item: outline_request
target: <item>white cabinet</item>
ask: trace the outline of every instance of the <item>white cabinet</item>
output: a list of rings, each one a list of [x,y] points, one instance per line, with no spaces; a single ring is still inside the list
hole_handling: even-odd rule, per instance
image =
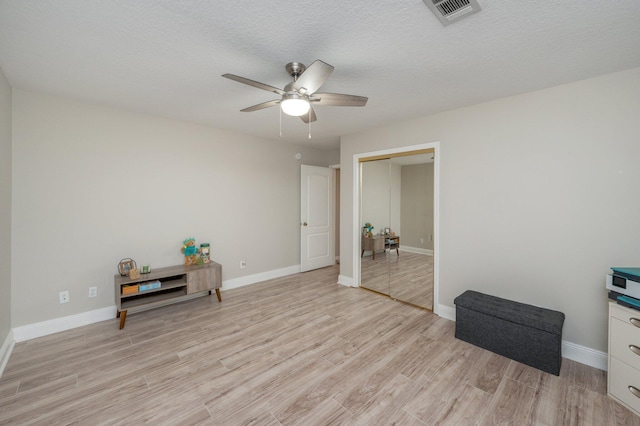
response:
[[[640,311],[621,306],[613,302],[609,302],[609,342],[608,373],[608,395],[640,416]]]

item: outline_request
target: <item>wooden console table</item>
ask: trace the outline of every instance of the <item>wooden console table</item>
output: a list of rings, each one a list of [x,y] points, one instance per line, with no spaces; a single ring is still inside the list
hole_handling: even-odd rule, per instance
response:
[[[127,313],[134,313],[163,306],[206,295],[211,295],[214,289],[219,302],[221,302],[220,288],[222,284],[221,273],[221,265],[215,262],[201,265],[180,265],[155,269],[147,274],[141,274],[138,278],[132,279],[127,276],[114,275],[115,289],[115,299],[117,310],[117,316],[120,320],[120,329],[124,329]],[[160,287],[155,289],[125,293],[124,287],[136,286],[152,281],[160,281]]]

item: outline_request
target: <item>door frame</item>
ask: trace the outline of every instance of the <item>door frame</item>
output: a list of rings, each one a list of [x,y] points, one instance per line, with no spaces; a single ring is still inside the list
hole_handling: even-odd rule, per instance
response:
[[[352,239],[353,248],[352,255],[353,281],[352,286],[356,287],[360,287],[360,245],[361,241],[360,222],[360,213],[361,183],[360,160],[366,158],[380,156],[394,155],[428,149],[434,149],[434,247],[434,266],[433,313],[440,315],[439,292],[440,254],[440,249],[439,245],[440,237],[440,219],[439,215],[440,205],[440,141],[421,144],[394,148],[383,150],[354,154],[353,159],[353,213],[352,222],[353,226]]]

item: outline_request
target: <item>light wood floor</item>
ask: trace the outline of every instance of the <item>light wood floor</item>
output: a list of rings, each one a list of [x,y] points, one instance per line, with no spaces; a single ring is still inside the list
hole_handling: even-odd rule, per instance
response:
[[[428,312],[361,289],[349,288],[336,284],[338,268],[331,267],[223,292],[222,304],[213,296],[129,316],[124,330],[120,331],[116,319],[16,344],[0,383],[0,424],[198,424],[321,425],[332,424],[465,425],[469,424],[554,425],[640,425],[640,419],[607,397],[605,372],[564,359],[560,377],[544,373],[453,338],[455,324]]]
[[[393,298],[431,310],[433,309],[433,256],[401,251],[399,255],[393,250],[376,253],[375,260],[371,254],[361,257],[361,285],[365,288],[387,295]]]

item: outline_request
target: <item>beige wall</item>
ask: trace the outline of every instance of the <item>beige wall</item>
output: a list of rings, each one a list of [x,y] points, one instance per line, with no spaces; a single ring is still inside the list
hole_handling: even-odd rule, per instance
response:
[[[431,237],[433,233],[433,215],[434,205],[433,201],[434,167],[433,163],[420,164],[401,166],[401,226],[400,233],[402,237],[401,246],[409,247],[426,250],[433,250],[433,241]]]
[[[305,164],[323,166],[337,163],[339,153],[233,133],[184,122],[145,115],[92,104],[15,90],[13,96],[13,171],[13,256],[12,319],[15,327],[114,305],[113,279],[118,261],[126,257],[156,267],[183,263],[180,247],[184,238],[194,236],[197,244],[207,242],[212,245],[212,258],[223,265],[223,280],[231,279],[299,265],[300,163],[294,157],[296,152],[302,153]],[[70,290],[70,304],[58,304],[58,292]],[[90,286],[98,286],[98,298],[87,298]],[[241,270],[238,263],[245,258],[248,266]]]
[[[0,348],[5,341],[11,329],[11,229],[12,167],[11,162],[12,152],[11,139],[12,127],[11,123],[12,119],[11,109],[12,95],[12,90],[1,68],[0,70]]]
[[[640,68],[622,72],[421,118],[343,137],[341,145],[341,250],[344,260],[354,250],[352,212],[354,154],[440,141],[440,295],[438,303],[453,308],[453,299],[468,288],[562,311],[567,315],[562,339],[604,352],[607,347],[607,298],[603,280],[610,266],[637,266],[640,260],[640,199],[637,195],[640,187]],[[341,276],[353,278],[353,262],[342,261]]]

